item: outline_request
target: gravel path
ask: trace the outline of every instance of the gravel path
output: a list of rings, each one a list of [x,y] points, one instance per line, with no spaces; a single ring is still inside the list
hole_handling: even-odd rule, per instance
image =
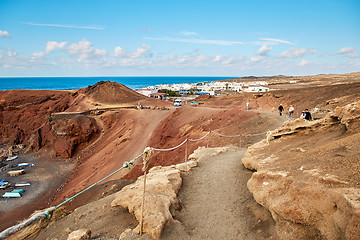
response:
[[[241,165],[241,159],[246,150],[245,148],[232,147],[228,147],[227,151],[214,156],[216,149],[208,149],[206,155],[199,160],[199,166],[193,169],[188,173],[183,175],[183,185],[179,193],[179,197],[182,202],[182,210],[175,212],[175,218],[181,222],[183,226],[183,231],[180,238],[179,226],[172,225],[165,229],[162,239],[272,239],[276,239],[274,223],[269,212],[256,203],[246,186],[246,184],[252,173]]]

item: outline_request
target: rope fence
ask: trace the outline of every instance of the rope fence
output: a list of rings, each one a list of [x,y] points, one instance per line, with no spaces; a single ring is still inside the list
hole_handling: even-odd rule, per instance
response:
[[[128,162],[124,162],[122,167],[116,170],[100,180],[59,204],[44,211],[39,213],[17,225],[10,227],[6,229],[0,233],[0,239],[4,239],[14,234],[24,228],[44,218],[50,218],[52,212],[53,212],[60,207],[71,201],[75,198],[117,173],[123,169],[128,168],[130,171],[131,166],[135,166],[135,161],[143,155],[143,162],[144,182],[143,196],[142,203],[142,207],[141,211],[143,214],[144,208],[145,196],[146,174],[149,165],[151,154],[155,151],[162,152],[171,151],[176,149],[180,147],[186,143],[185,156],[185,172],[187,172],[187,142],[195,142],[200,141],[204,139],[212,133],[213,134],[223,137],[232,138],[245,136],[247,137],[252,136],[256,136],[264,134],[268,134],[271,132],[269,131],[258,133],[250,134],[225,135],[212,131],[208,131],[203,137],[196,139],[186,139],[178,145],[170,148],[162,149],[147,147],[145,149],[142,153],[130,161]],[[141,215],[140,228],[140,236],[142,233],[143,217]]]

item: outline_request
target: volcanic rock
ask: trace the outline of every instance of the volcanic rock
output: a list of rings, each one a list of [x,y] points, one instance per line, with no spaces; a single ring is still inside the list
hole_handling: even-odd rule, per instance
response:
[[[67,239],[68,240],[83,240],[90,239],[91,237],[91,230],[81,229],[74,231],[70,233]]]
[[[255,200],[269,210],[277,224],[277,234],[283,239],[360,239],[360,189],[357,182],[360,177],[358,158],[359,145],[354,143],[360,141],[358,122],[360,115],[360,100],[353,103],[337,108],[323,119],[311,122],[299,120],[285,122],[283,127],[271,132],[266,139],[250,147],[244,156],[242,161],[245,167],[256,171],[248,182],[248,188],[253,193]]]
[[[55,155],[63,158],[67,158],[71,157],[79,145],[87,145],[91,139],[99,130],[95,120],[87,116],[77,115],[69,119],[59,119],[52,122],[52,129],[55,136],[56,140],[54,145]]]
[[[159,239],[161,235],[164,225],[169,221],[173,220],[170,210],[170,208],[177,208],[179,205],[179,201],[177,198],[177,193],[182,183],[179,170],[171,167],[158,167],[150,169],[149,173],[147,176],[146,187],[145,204],[143,218],[143,232],[148,234],[151,237],[155,239]],[[130,213],[134,214],[137,220],[140,222],[141,216],[141,208],[144,177],[140,176],[135,183],[127,186],[117,193],[111,205],[114,207],[116,206],[120,206],[124,208],[128,208]],[[141,226],[137,225],[135,231],[139,232]]]

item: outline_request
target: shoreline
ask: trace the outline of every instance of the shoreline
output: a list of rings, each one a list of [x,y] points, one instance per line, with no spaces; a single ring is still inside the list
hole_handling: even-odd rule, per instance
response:
[[[74,90],[84,88],[88,86],[93,85],[101,81],[106,81],[117,82],[133,90],[163,84],[177,84],[190,83],[209,82],[237,78],[235,77],[213,77],[201,76],[197,77],[187,76],[184,77],[180,76],[163,76],[159,77],[155,76],[148,76],[140,77],[133,76],[129,77],[0,77],[2,84],[0,91],[15,90],[15,89],[28,90]],[[5,80],[10,80],[11,83],[6,84]],[[40,81],[31,82],[37,79]],[[23,82],[16,82],[16,80],[21,81]],[[52,80],[58,81],[56,83]]]

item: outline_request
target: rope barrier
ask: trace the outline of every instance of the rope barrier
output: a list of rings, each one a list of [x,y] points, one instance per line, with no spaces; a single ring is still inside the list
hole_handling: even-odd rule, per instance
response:
[[[188,141],[193,142],[199,141],[205,138],[211,133],[219,136],[233,138],[233,137],[248,136],[255,136],[265,134],[271,134],[270,131],[260,133],[252,134],[225,135],[211,131],[209,131],[202,137],[198,139],[186,139],[181,143],[175,147],[164,149],[160,149],[148,147],[138,156],[132,160],[128,162],[124,162],[122,167],[116,170],[110,174],[83,190],[54,207],[52,207],[47,210],[37,214],[35,219],[35,216],[19,224],[4,230],[0,234],[0,239],[3,239],[9,236],[14,234],[19,231],[23,228],[42,218],[49,218],[52,212],[67,203],[71,201],[78,196],[82,194],[98,184],[112,176],[118,172],[125,168],[131,169],[131,166],[134,166],[137,159],[144,155],[143,167],[144,175],[144,184],[142,208],[142,212],[141,216],[142,216],[143,215],[144,207],[146,177],[146,173],[150,159],[151,155],[152,155],[153,151],[158,151],[162,152],[175,150],[180,147],[184,144],[188,142]],[[185,166],[187,161],[187,146],[186,144],[185,159]],[[142,233],[142,217],[141,217],[140,228],[140,236]]]
[[[199,141],[203,139],[208,136],[211,132],[210,130],[209,132],[205,133],[207,134],[202,137],[198,139],[188,139],[188,141],[194,142]]]
[[[25,221],[14,226],[8,228],[4,230],[0,233],[0,239],[4,239],[14,234],[24,228],[35,222],[45,218],[49,218],[51,215],[51,213],[60,207],[67,203],[71,201],[78,196],[82,194],[96,185],[103,181],[112,176],[121,170],[125,168],[130,168],[135,165],[135,160],[136,160],[142,156],[145,152],[145,151],[138,156],[132,160],[128,162],[124,162],[123,166],[97,182],[78,193],[61,203],[54,207],[50,207],[49,209],[42,212],[38,213],[29,219],[25,220]]]
[[[68,202],[72,201],[73,199],[90,189],[108,178],[112,176],[121,170],[125,168],[129,168],[130,170],[130,165],[134,165],[135,160],[142,156],[145,152],[145,151],[138,156],[129,162],[125,162],[122,167],[113,172],[107,176],[103,178],[97,182],[88,187],[80,192],[76,194],[70,198],[54,207],[53,208],[52,206],[53,210],[55,210]]]
[[[186,142],[185,154],[185,158],[184,162],[185,166],[185,175],[188,170],[187,169],[187,156],[188,152],[187,154],[188,150],[188,145],[187,147],[188,143]]]
[[[145,194],[146,180],[146,176],[147,170],[149,166],[151,156],[153,152],[153,149],[150,147],[146,147],[144,151],[143,160],[143,166],[142,170],[144,173],[143,193],[142,198],[141,212],[140,225],[140,236],[142,235],[143,231],[143,217],[145,201]]]
[[[230,135],[225,135],[211,131],[211,133],[213,133],[220,136],[224,137],[228,137],[230,138],[234,137],[247,136],[255,136],[264,134],[268,133],[266,132],[268,131],[254,134],[246,134]]]
[[[189,139],[185,139],[183,142],[176,146],[171,148],[165,149],[159,149],[153,148],[154,151],[170,151],[175,149],[181,146],[187,142],[188,140]]]

